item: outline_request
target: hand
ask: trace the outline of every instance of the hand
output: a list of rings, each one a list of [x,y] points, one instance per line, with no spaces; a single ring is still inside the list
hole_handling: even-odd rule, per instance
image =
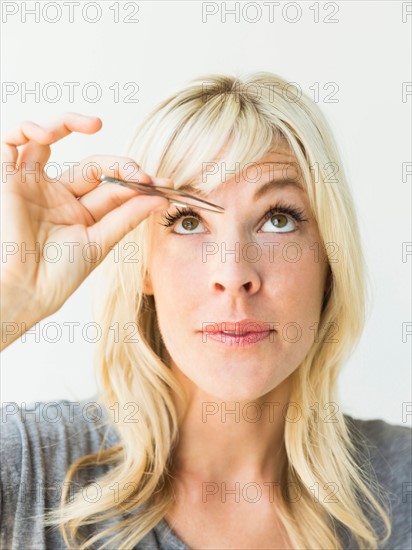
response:
[[[170,204],[166,198],[141,194],[134,190],[108,183],[98,187],[101,182],[99,178],[101,173],[122,179],[173,186],[171,180],[160,178],[150,178],[131,158],[110,156],[92,156],[84,160],[76,167],[63,173],[59,181],[50,181],[44,169],[51,152],[50,145],[73,132],[94,133],[100,130],[102,123],[99,118],[72,113],[65,113],[47,128],[27,121],[1,135],[3,174],[1,185],[2,215],[2,298],[6,305],[2,310],[3,321],[9,321],[15,318],[20,308],[20,319],[25,315],[31,319],[31,326],[43,318],[57,311],[90,273],[101,263],[113,246],[150,214],[151,210]],[[43,252],[52,243],[50,250],[62,250],[61,258],[54,263],[44,258]],[[94,250],[99,252],[97,261],[90,261],[90,255]],[[131,164],[135,167],[134,178],[129,177]],[[92,161],[102,170],[92,168]],[[69,254],[69,250],[74,252],[74,261]],[[67,243],[76,243],[70,250]],[[38,254],[29,253],[37,248]],[[97,244],[87,248],[88,243]],[[89,168],[85,174],[85,164]]]

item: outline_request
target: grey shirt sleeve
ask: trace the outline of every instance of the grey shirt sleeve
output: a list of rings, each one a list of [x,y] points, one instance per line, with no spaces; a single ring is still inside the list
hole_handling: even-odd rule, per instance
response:
[[[66,472],[71,463],[80,457],[97,450],[104,439],[104,430],[97,428],[99,413],[95,403],[90,401],[76,402],[62,400],[54,402],[39,402],[26,404],[6,403],[1,410],[1,416],[0,517],[1,537],[2,547],[7,549],[28,548],[67,548],[59,533],[43,526],[40,516],[48,509],[58,507]],[[72,493],[75,488],[74,484],[69,486]]]
[[[349,422],[362,466],[365,471],[375,477],[391,508],[392,532],[390,539],[379,548],[383,550],[401,550],[412,549],[412,429],[406,426],[393,425],[379,419],[363,420],[347,417]],[[373,516],[372,521],[379,533],[383,528]],[[379,494],[375,489],[375,494]]]
[[[70,465],[79,458],[119,443],[118,435],[108,423],[103,410],[93,398],[77,402],[65,400],[50,402],[34,402],[27,404],[5,403],[1,409],[0,492],[0,547],[5,550],[19,550],[23,549],[38,550],[65,550],[67,546],[58,529],[44,526],[42,515],[46,510],[55,509],[59,506],[65,476]],[[134,550],[157,550],[168,547],[170,540],[173,550],[187,550],[186,546],[175,537],[164,521],[141,540]],[[98,498],[98,478],[107,471],[108,465],[89,468],[76,476],[76,481],[69,486],[70,494],[88,482],[95,482],[96,491],[92,494],[83,493],[85,500]],[[98,524],[101,529],[115,525],[121,516]],[[86,536],[93,534],[94,527],[85,526],[81,532]],[[117,545],[109,544],[105,547],[109,550],[118,550]],[[98,546],[109,541],[109,537],[99,541]]]

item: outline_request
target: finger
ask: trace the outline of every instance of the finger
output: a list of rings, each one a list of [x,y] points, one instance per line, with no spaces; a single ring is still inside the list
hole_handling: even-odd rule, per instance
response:
[[[35,123],[28,121],[26,121],[21,123],[19,127],[10,129],[1,135],[1,146],[2,156],[5,161],[16,164],[18,159],[19,154],[17,147],[28,143],[31,139],[35,139],[40,143],[48,143],[52,138],[52,134],[50,131],[46,130]]]
[[[138,191],[114,184],[109,183],[100,186],[79,198],[79,202],[84,206],[93,217],[95,221],[101,220],[107,213],[120,206],[132,198],[135,197]],[[173,183],[171,179],[165,178],[152,178],[156,185],[161,185],[173,189]],[[142,197],[144,194],[138,194]],[[168,205],[166,203],[165,209]]]
[[[90,117],[74,113],[64,113],[54,122],[47,127],[43,127],[31,121],[24,121],[17,127],[7,130],[1,137],[2,152],[6,161],[17,163],[19,153],[16,148],[33,140],[41,144],[49,145],[61,139],[74,131],[85,133],[93,133],[99,130],[102,125],[102,121],[97,117]]]
[[[44,127],[51,131],[52,131],[55,137],[54,142],[59,140],[74,132],[90,134],[95,133],[102,128],[102,120],[98,117],[89,116],[78,113],[67,112],[62,114],[54,121],[46,126]]]
[[[102,183],[100,177],[103,175],[109,175],[113,177],[129,181],[136,181],[144,183],[153,183],[152,178],[132,159],[127,157],[100,155],[94,155],[85,159],[77,166],[71,167],[62,174],[60,181],[63,185],[77,197],[81,197],[99,186],[113,186],[118,184]]]
[[[90,117],[76,113],[64,113],[53,122],[46,126],[45,129],[52,133],[53,138],[51,143],[57,142],[73,132],[85,133],[87,134],[94,133],[102,128],[102,120],[96,117]],[[32,145],[37,142],[30,141],[22,150],[18,162],[22,166],[24,161],[27,170],[33,170],[38,167],[38,163],[40,163],[40,169],[44,169],[44,166],[50,157],[51,149],[49,144],[39,145]],[[42,157],[43,162],[35,155],[38,154]]]
[[[51,151],[50,145],[45,144],[41,144],[35,141],[30,140],[24,147],[21,152],[19,158],[18,162],[20,167],[23,168],[23,167],[28,171],[33,170],[36,168],[40,171],[45,165],[48,161],[50,157]]]
[[[102,259],[106,256],[110,249],[128,233],[136,227],[147,217],[152,210],[160,207],[167,208],[169,203],[167,199],[157,196],[140,195],[129,200],[121,206],[109,212],[99,221],[93,225],[87,228],[89,238],[91,242],[95,242],[99,244],[102,251]]]

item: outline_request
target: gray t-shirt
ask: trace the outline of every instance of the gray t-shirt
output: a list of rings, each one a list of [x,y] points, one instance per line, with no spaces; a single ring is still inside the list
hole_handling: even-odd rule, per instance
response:
[[[45,528],[41,520],[34,520],[29,517],[57,507],[64,478],[68,467],[78,458],[97,451],[103,441],[103,449],[120,442],[117,433],[107,422],[107,417],[94,398],[77,402],[65,400],[25,404],[4,403],[1,412],[0,523],[1,533],[1,548],[5,550],[42,549],[58,550],[67,548],[58,530]],[[412,430],[406,426],[391,425],[381,420],[361,420],[345,415],[354,429],[357,439],[357,448],[367,460],[363,467],[370,464],[391,500],[393,520],[393,531],[390,539],[385,546],[385,550],[412,550]],[[191,550],[177,536],[165,520],[161,520],[134,549],[141,550]],[[87,477],[76,477],[80,482],[97,480],[107,467],[87,468]],[[345,549],[357,548],[344,530],[337,528]],[[96,482],[95,491],[84,495],[86,501],[91,502],[98,497],[99,488]],[[117,524],[115,520],[99,524],[99,528]],[[105,547],[115,550],[114,545]],[[81,531],[88,535],[92,531]]]

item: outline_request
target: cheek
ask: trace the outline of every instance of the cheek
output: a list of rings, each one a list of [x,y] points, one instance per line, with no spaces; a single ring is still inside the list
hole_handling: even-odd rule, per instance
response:
[[[313,342],[316,327],[315,323],[319,322],[324,293],[324,288],[328,265],[323,259],[316,261],[312,251],[308,248],[303,251],[302,255],[298,261],[293,262],[282,259],[274,265],[266,265],[264,279],[267,290],[267,299],[270,304],[274,320],[279,322],[279,330],[282,335],[283,345],[293,344],[294,348],[308,348]]]
[[[199,306],[199,293],[201,288],[204,294],[205,282],[205,266],[198,257],[196,260],[190,252],[190,247],[186,248],[182,246],[178,249],[170,240],[163,246],[158,246],[151,259],[151,278],[159,322],[163,323],[165,331],[170,326],[184,325],[186,315],[196,311]]]

